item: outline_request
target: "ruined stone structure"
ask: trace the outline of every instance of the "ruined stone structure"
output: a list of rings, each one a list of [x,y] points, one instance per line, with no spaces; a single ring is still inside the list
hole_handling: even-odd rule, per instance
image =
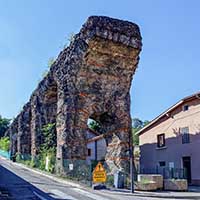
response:
[[[139,59],[139,55],[142,46],[139,28],[136,24],[129,22],[105,17],[91,16],[76,35],[70,45],[61,52],[56,60],[52,65],[49,72],[46,76],[39,84],[31,96],[29,101],[24,107],[21,113],[15,119],[11,125],[7,133],[12,139],[11,146],[12,154],[19,153],[30,153],[33,157],[38,154],[38,149],[42,141],[41,134],[41,130],[44,125],[50,123],[56,123],[57,139],[57,165],[62,171],[63,163],[63,159],[78,159],[85,160],[87,155],[86,142],[86,131],[88,118],[93,119],[100,123],[104,131],[107,147],[106,161],[109,167],[113,170],[122,170],[126,168],[129,158],[129,145],[131,130],[130,103],[130,96],[129,92],[133,75],[136,69]]]

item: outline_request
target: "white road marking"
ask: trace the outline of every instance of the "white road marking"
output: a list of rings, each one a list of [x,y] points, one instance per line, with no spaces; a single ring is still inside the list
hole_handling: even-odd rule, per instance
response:
[[[100,196],[86,191],[78,188],[74,188],[72,189],[79,193],[83,194],[83,195],[88,197],[92,199],[99,200],[110,200],[106,198]]]
[[[50,190],[50,192],[54,194],[60,198],[61,199],[75,200],[79,200],[75,198],[59,190],[55,189],[54,190]]]
[[[48,200],[36,192],[34,190],[33,192],[36,196],[42,200]]]

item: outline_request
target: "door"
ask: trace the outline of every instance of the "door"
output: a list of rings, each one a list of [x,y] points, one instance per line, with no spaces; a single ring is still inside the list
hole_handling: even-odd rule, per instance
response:
[[[191,183],[191,157],[187,156],[189,157],[184,157],[182,158],[184,171],[185,171],[188,182],[189,183]]]

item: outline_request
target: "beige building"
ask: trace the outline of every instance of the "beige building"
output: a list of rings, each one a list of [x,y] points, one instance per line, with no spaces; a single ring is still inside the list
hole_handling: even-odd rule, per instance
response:
[[[87,161],[90,162],[91,160],[100,161],[105,159],[105,158],[107,147],[106,141],[103,134],[100,135],[94,131],[92,129],[88,128],[87,133],[87,152],[88,150]]]
[[[146,126],[138,132],[139,136],[140,146],[140,164],[141,172],[145,171],[150,173],[159,172],[169,173],[169,171],[173,173],[174,178],[179,178],[181,174],[185,175],[190,183],[195,184],[200,184],[200,93],[196,93],[181,100],[161,114],[153,120]]]

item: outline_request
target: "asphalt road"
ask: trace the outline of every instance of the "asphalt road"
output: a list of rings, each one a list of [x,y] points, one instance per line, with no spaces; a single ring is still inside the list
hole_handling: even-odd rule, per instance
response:
[[[52,179],[42,175],[40,175],[25,168],[15,164],[0,157],[0,189],[10,196],[3,198],[0,194],[0,200],[33,200],[63,200],[61,199],[70,200],[152,200],[156,200],[161,198],[154,198],[134,196],[130,193],[124,194],[113,192],[99,191],[95,191],[89,188],[81,188],[58,182]]]

